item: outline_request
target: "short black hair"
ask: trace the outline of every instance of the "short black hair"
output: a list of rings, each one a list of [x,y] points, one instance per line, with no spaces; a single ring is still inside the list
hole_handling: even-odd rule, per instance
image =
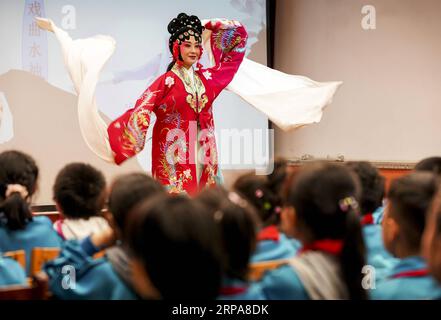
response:
[[[58,204],[66,217],[76,219],[87,219],[91,217],[99,215],[104,205],[105,199],[105,192],[106,182],[103,174],[91,165],[83,163],[72,163],[65,166],[57,175],[53,188],[53,193],[54,199]]]
[[[159,292],[162,299],[180,299],[184,298],[192,300],[201,300],[214,299],[218,296],[221,283],[221,259],[213,235],[216,229],[213,220],[207,215],[204,207],[187,197],[181,196],[158,195],[153,198],[144,201],[136,207],[128,222],[126,233],[132,253],[135,257],[141,261],[153,285]]]
[[[144,173],[130,173],[118,177],[112,182],[108,203],[108,208],[112,215],[118,228],[123,232],[126,226],[127,217],[130,211],[138,204],[142,201],[159,193],[165,193],[164,187],[156,180]]]
[[[382,202],[385,195],[385,179],[380,173],[378,169],[368,162],[362,161],[358,162],[348,162],[347,165],[354,172],[358,178],[361,184],[360,213],[363,215],[367,214],[372,213],[378,208],[382,205]]]
[[[416,171],[428,171],[433,173],[437,175],[437,176],[441,176],[441,157],[430,157],[424,159],[417,163],[414,169]]]
[[[250,259],[256,247],[256,243],[258,218],[253,206],[249,204],[244,200],[242,206],[232,202],[229,198],[229,194],[223,187],[218,186],[206,189],[201,192],[196,199],[202,203],[207,209],[207,213],[215,221],[219,235],[218,235],[224,261],[223,265],[225,274],[229,277],[233,279],[247,280]]]
[[[422,236],[425,226],[427,212],[437,191],[437,180],[435,174],[428,172],[414,172],[396,179],[392,181],[388,194],[388,199],[391,205],[391,217],[395,218],[398,224],[403,230],[407,244],[414,250],[419,250]]]

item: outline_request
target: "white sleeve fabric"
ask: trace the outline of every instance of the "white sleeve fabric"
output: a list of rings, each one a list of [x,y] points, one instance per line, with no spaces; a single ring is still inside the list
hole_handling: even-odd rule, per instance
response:
[[[232,82],[228,85],[227,89],[233,92],[265,115],[275,124],[284,131],[292,130],[308,124],[320,122],[325,107],[331,103],[335,93],[342,82],[316,82],[306,77],[286,74],[245,58],[240,67]]]
[[[106,36],[99,35],[91,38],[74,40],[64,31],[59,28],[51,21],[50,21],[55,34],[61,46],[64,57],[64,61],[74,85],[76,91],[78,95],[78,114],[81,133],[88,147],[98,156],[107,162],[114,163],[113,153],[110,146],[107,130],[107,125],[98,112],[95,95],[96,86],[98,81],[101,70],[113,54],[115,50],[116,44],[113,38]]]
[[[264,114],[276,125],[280,128],[285,131],[293,130],[305,125],[320,122],[325,107],[332,103],[334,95],[342,82],[338,81],[332,82],[317,82],[303,76],[293,75],[288,74],[275,70],[246,58],[245,57],[232,81],[226,88],[228,90],[236,94],[255,108]],[[204,51],[208,56],[210,63],[213,64],[213,56],[210,43],[211,39],[211,31],[206,29],[203,33],[203,43]],[[202,20],[204,26],[209,20]]]

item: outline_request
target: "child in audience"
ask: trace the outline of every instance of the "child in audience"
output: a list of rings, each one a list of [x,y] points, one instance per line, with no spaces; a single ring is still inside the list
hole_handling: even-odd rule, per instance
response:
[[[428,265],[428,269],[431,274],[437,281],[441,286],[441,189],[437,195],[431,207],[428,215],[424,233],[423,232],[422,245],[423,255],[426,260]],[[441,294],[435,298],[441,299]]]
[[[144,298],[157,299],[164,299],[211,300],[217,298],[221,284],[221,257],[216,245],[216,228],[213,220],[202,205],[184,196],[174,196],[160,195],[136,208],[125,235],[130,239],[130,244],[133,254],[133,276],[137,279],[136,284],[138,291]]]
[[[18,285],[26,285],[26,275],[23,269],[16,261],[12,259],[7,257],[3,257],[3,255],[0,251],[0,288],[5,286]]]
[[[441,157],[431,157],[424,159],[417,163],[414,169],[416,171],[428,171],[433,173],[438,176],[441,176]]]
[[[203,190],[196,199],[206,206],[208,215],[210,215],[215,222],[219,233],[219,246],[222,251],[222,255],[224,259],[224,274],[219,299],[230,300],[258,300],[264,298],[258,286],[248,283],[248,279],[250,258],[256,246],[257,215],[254,211],[254,208],[238,195],[234,193],[229,193],[221,187],[217,187]]]
[[[362,288],[362,269],[365,263],[364,252],[364,247],[358,210],[357,199],[359,192],[356,178],[348,168],[334,164],[319,163],[306,166],[297,174],[289,191],[286,204],[282,212],[282,225],[283,229],[295,236],[303,245],[296,257],[290,259],[287,264],[266,273],[260,283],[266,298],[272,299],[365,299],[367,295],[366,291]]]
[[[383,223],[383,238],[386,249],[401,261],[389,272],[387,277],[377,282],[376,289],[371,291],[373,299],[432,299],[438,296],[441,292],[440,288],[427,270],[427,265],[422,256],[421,247],[421,239],[425,226],[426,214],[437,189],[437,181],[432,173],[424,172],[416,172],[394,180],[391,184],[388,194],[388,202],[385,212]]]
[[[61,253],[59,258],[46,264],[44,269],[49,277],[49,287],[56,297],[60,299],[137,299],[134,289],[137,280],[132,277],[130,265],[130,260],[127,247],[122,236],[122,232],[125,228],[133,207],[142,201],[160,193],[165,193],[164,188],[152,178],[142,173],[125,174],[118,178],[112,183],[109,198],[109,211],[106,215],[112,228],[92,234],[81,241],[67,241]],[[63,279],[65,275],[62,271],[65,265],[74,266],[76,271],[76,287],[67,290],[63,289]],[[99,259],[93,259],[93,255],[107,248],[106,257]]]
[[[367,162],[350,162],[346,165],[357,175],[361,184],[360,210],[363,235],[366,247],[367,263],[376,268],[376,276],[378,280],[387,269],[392,267],[397,261],[387,251],[384,247],[382,235],[381,221],[376,213],[383,210],[382,204],[385,193],[385,180],[374,166]]]
[[[267,176],[259,175],[252,173],[246,174],[238,178],[233,186],[233,190],[243,197],[254,206],[262,222],[262,227],[259,231],[257,237],[257,247],[251,259],[252,262],[275,260],[293,257],[298,251],[300,244],[297,240],[288,238],[284,233],[279,231],[281,207],[282,209],[281,190],[287,175],[287,166],[286,161],[280,160],[275,162],[273,172]]]
[[[61,237],[66,240],[75,239],[80,240],[90,235],[104,230],[109,227],[107,222],[102,216],[101,211],[103,207],[105,199],[105,190],[106,184],[105,179],[102,173],[90,165],[81,163],[73,163],[64,167],[57,175],[53,188],[53,195],[56,206],[62,218],[54,223],[54,228]]]
[[[16,151],[8,151],[0,153],[0,251],[4,252],[24,249],[26,255],[27,275],[30,271],[31,250],[36,247],[60,247],[63,242],[53,229],[51,221],[46,217],[33,217],[30,206],[31,200],[33,195],[36,190],[39,170],[34,160],[29,155]]]

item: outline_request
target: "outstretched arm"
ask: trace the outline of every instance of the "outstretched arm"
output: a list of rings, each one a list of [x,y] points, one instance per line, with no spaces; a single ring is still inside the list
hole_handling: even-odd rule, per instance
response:
[[[206,29],[204,36],[204,43],[209,43],[208,52],[212,61],[214,66],[203,71],[204,78],[214,87],[216,96],[231,82],[244,58],[246,50],[247,34],[245,27],[238,21],[222,19],[211,19],[202,21]]]
[[[115,41],[110,37],[104,36],[100,36],[84,39],[73,40],[68,33],[57,27],[52,21],[47,19],[37,18],[36,20],[39,27],[55,34],[61,46],[65,64],[78,95],[78,115],[81,132],[85,142],[90,149],[99,157],[108,162],[115,163],[112,151],[110,147],[107,131],[107,124],[102,118],[98,110],[96,103],[95,92],[100,73],[103,67],[113,54],[115,47]]]

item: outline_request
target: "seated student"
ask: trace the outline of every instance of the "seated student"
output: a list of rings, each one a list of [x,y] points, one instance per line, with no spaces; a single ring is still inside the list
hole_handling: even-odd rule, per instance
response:
[[[425,226],[426,214],[437,188],[436,178],[432,173],[424,172],[416,172],[394,180],[391,184],[388,194],[388,202],[385,212],[383,223],[383,238],[386,249],[396,257],[402,260],[392,268],[385,279],[377,281],[376,288],[371,291],[373,299],[413,299],[432,299],[441,293],[440,287],[428,272],[426,261],[422,258],[421,247],[421,239]]]
[[[229,193],[221,187],[215,187],[203,191],[198,195],[197,200],[201,202],[207,208],[207,212],[216,223],[219,235],[219,247],[221,248],[224,261],[223,267],[224,273],[219,299],[228,300],[260,300],[264,298],[258,286],[248,283],[248,279],[250,258],[256,246],[257,215],[254,211],[253,207],[238,195],[234,193]]]
[[[275,162],[275,166],[273,171],[269,176],[256,175],[253,173],[243,175],[236,180],[233,186],[233,190],[243,197],[254,206],[262,222],[262,226],[257,236],[257,247],[251,259],[252,262],[275,260],[283,259],[293,257],[297,252],[300,247],[300,243],[294,239],[289,239],[284,233],[279,231],[281,207],[282,206],[281,193],[281,189],[287,175],[286,168],[286,161],[280,160]]]
[[[122,236],[122,231],[130,217],[131,210],[140,202],[159,193],[165,193],[164,188],[152,178],[142,173],[134,173],[120,176],[112,183],[109,198],[109,213],[106,215],[112,228],[89,236],[81,241],[67,241],[61,253],[59,258],[46,264],[44,269],[49,277],[49,288],[57,298],[62,299],[136,299],[137,296],[133,289],[136,281],[132,276],[128,251],[127,247]],[[62,286],[65,275],[62,271],[65,265],[74,266],[76,271],[76,286],[67,290]],[[92,258],[94,254],[107,248],[105,258],[97,259]]]
[[[73,163],[64,167],[57,175],[53,188],[53,197],[57,208],[62,218],[54,223],[54,228],[64,240],[76,239],[80,240],[94,233],[98,233],[108,228],[108,222],[101,216],[101,211],[104,205],[106,184],[105,179],[102,173],[90,165],[81,163]]]
[[[3,257],[3,255],[0,251],[0,287],[15,285],[26,285],[26,275],[23,269],[16,261],[12,259],[7,257]]]
[[[31,200],[37,186],[38,168],[34,160],[29,156],[23,153],[16,151],[7,151],[0,154],[0,252],[13,251],[23,249],[26,254],[27,274],[29,274],[31,255],[32,249],[36,247],[61,247],[62,240],[53,229],[51,221],[46,217],[33,217],[30,207]]]
[[[438,176],[441,176],[441,157],[430,157],[424,159],[417,163],[414,169],[416,171],[426,171],[431,172]]]
[[[441,284],[441,190],[440,190],[434,200],[427,216],[427,220],[425,228],[422,239],[422,249],[423,255],[426,260],[428,265],[428,269],[431,274],[437,281],[440,286]],[[441,300],[441,294],[436,297],[439,300]]]
[[[282,212],[282,227],[302,242],[303,246],[296,257],[290,259],[287,264],[267,272],[259,283],[267,299],[299,300],[342,299],[366,299],[367,293],[362,287],[362,269],[365,264],[364,253],[364,245],[362,236],[357,203],[358,191],[358,184],[356,178],[348,168],[339,165],[324,163],[317,163],[306,166],[297,174],[289,191],[285,206]]]
[[[133,277],[137,279],[136,283],[137,291],[146,299],[213,300],[218,296],[221,283],[221,259],[219,251],[216,247],[216,228],[213,220],[202,205],[184,196],[175,196],[161,195],[149,200],[136,208],[125,234],[130,242],[130,247],[133,254]]]
[[[376,219],[375,213],[379,211],[383,211],[382,204],[385,193],[385,180],[374,166],[367,162],[350,162],[346,164],[357,176],[361,184],[360,210],[363,235],[366,247],[367,263],[376,268],[376,275],[377,279],[382,276],[387,269],[393,267],[398,261],[390,255],[384,247],[382,236],[381,222]]]

